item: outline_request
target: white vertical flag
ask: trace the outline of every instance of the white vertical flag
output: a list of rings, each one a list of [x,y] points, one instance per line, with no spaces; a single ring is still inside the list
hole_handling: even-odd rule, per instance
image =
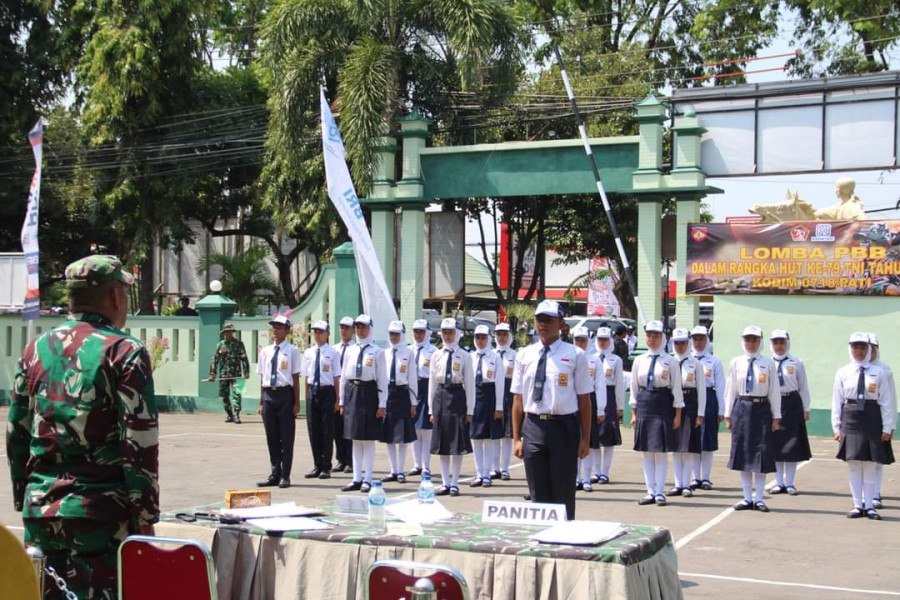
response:
[[[38,224],[42,158],[42,139],[45,120],[41,117],[27,135],[32,148],[36,164],[29,192],[25,219],[21,232],[21,243],[27,266],[27,276],[26,295],[23,306],[22,317],[23,321],[30,321],[38,318],[40,313],[39,264]]]
[[[346,162],[345,149],[337,126],[325,96],[324,89],[320,89],[323,148],[328,195],[337,209],[353,241],[364,311],[371,316],[374,322],[373,340],[380,343],[387,343],[387,328],[390,321],[397,319],[397,314],[382,271]]]

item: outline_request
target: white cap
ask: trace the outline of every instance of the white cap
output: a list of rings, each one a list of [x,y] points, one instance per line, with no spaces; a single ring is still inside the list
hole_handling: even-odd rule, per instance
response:
[[[360,314],[355,320],[354,324],[361,324],[366,325],[371,327],[373,324],[373,320],[369,315],[365,314]]]
[[[346,316],[341,318],[339,324],[340,326],[344,326],[353,327],[354,325],[354,320],[351,316]]]
[[[589,338],[589,330],[584,326],[579,326],[574,328],[573,333],[573,337],[578,338]]]
[[[612,339],[612,333],[610,327],[599,327],[596,332],[596,338],[608,339]]]
[[[770,336],[770,340],[781,339],[789,340],[790,338],[789,334],[788,334],[787,330],[780,329],[776,329],[772,331]]]
[[[691,331],[691,336],[700,335],[708,337],[708,330],[704,325],[699,325],[694,327]]]
[[[428,330],[429,328],[427,320],[423,319],[419,319],[414,321],[413,330]]]
[[[457,321],[453,318],[446,318],[441,321],[441,330],[448,330],[452,329],[453,330],[457,329]]]
[[[849,340],[849,344],[860,343],[870,344],[871,343],[869,335],[865,333],[861,332],[855,332],[850,335]]]
[[[672,338],[672,342],[686,342],[690,339],[690,334],[688,330],[684,328],[677,328],[673,331]]]
[[[535,312],[535,316],[544,315],[555,317],[562,317],[562,311],[558,302],[551,300],[543,300],[537,306]]]
[[[388,328],[388,332],[391,333],[401,333],[401,334],[405,332],[405,328],[404,324],[400,321],[390,321]]]
[[[644,327],[645,332],[653,332],[664,333],[664,327],[662,322],[658,320],[653,320],[646,323]]]
[[[476,326],[476,327],[474,331],[474,335],[488,335],[490,334],[490,330],[488,326],[483,324]]]
[[[277,315],[277,316],[270,320],[268,324],[273,325],[278,324],[283,325],[289,328],[292,327],[292,323],[290,319],[285,316],[281,315]]]
[[[750,336],[763,337],[763,330],[759,327],[755,325],[750,325],[744,328],[742,333],[742,337]]]
[[[877,347],[879,344],[878,338],[876,334],[872,333],[868,333],[869,340],[870,344]]]
[[[315,330],[319,330],[329,332],[329,324],[324,320],[319,320],[312,324],[311,329]]]
[[[510,325],[507,323],[500,323],[498,324],[497,324],[494,330],[496,334],[496,332],[510,332],[511,330]]]

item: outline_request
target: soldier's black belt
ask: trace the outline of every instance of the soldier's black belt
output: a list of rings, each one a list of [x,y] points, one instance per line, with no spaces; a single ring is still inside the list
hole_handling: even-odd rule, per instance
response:
[[[546,421],[553,421],[569,419],[577,416],[577,412],[567,414],[563,415],[542,413],[541,414],[533,413],[526,413],[528,417],[533,420]]]
[[[768,399],[767,397],[747,396],[739,396],[738,399],[743,401],[750,402],[754,404],[767,403]]]

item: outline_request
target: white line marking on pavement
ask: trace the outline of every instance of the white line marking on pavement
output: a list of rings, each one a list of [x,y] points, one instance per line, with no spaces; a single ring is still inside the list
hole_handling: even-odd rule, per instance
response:
[[[707,522],[677,541],[674,545],[677,551],[689,543],[698,536],[708,531],[735,512],[733,508],[729,507]],[[813,461],[807,461],[798,465],[797,470],[799,470]],[[765,489],[770,490],[776,484],[773,480]]]
[[[690,577],[701,578],[748,583],[753,583],[767,585],[793,587],[839,592],[846,592],[869,595],[900,596],[900,592],[892,591],[863,589],[840,587],[801,583],[788,582],[764,580],[750,578],[723,576],[706,574],[686,573],[680,572],[679,577]]]

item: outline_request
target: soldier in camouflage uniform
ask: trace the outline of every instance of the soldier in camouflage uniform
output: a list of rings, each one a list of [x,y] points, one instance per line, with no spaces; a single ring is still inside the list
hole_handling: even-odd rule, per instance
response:
[[[140,342],[121,331],[127,316],[128,290],[134,279],[114,256],[91,255],[68,266],[66,275],[72,318],[27,345],[18,364],[11,401],[6,442],[15,510],[22,511],[26,543],[40,546],[51,565],[80,599],[116,599],[116,550],[123,539],[132,532],[152,536],[159,514],[158,461],[158,421],[149,355]],[[56,598],[54,585],[50,584],[45,598]]]
[[[210,372],[208,381],[214,381],[218,372],[219,378],[219,391],[227,417],[226,423],[234,422],[240,425],[241,421],[240,415],[242,406],[241,395],[235,389],[235,383],[237,379],[242,377],[246,380],[249,376],[249,363],[243,342],[235,337],[235,328],[233,324],[226,324],[223,328],[224,340],[219,342],[210,365]]]

